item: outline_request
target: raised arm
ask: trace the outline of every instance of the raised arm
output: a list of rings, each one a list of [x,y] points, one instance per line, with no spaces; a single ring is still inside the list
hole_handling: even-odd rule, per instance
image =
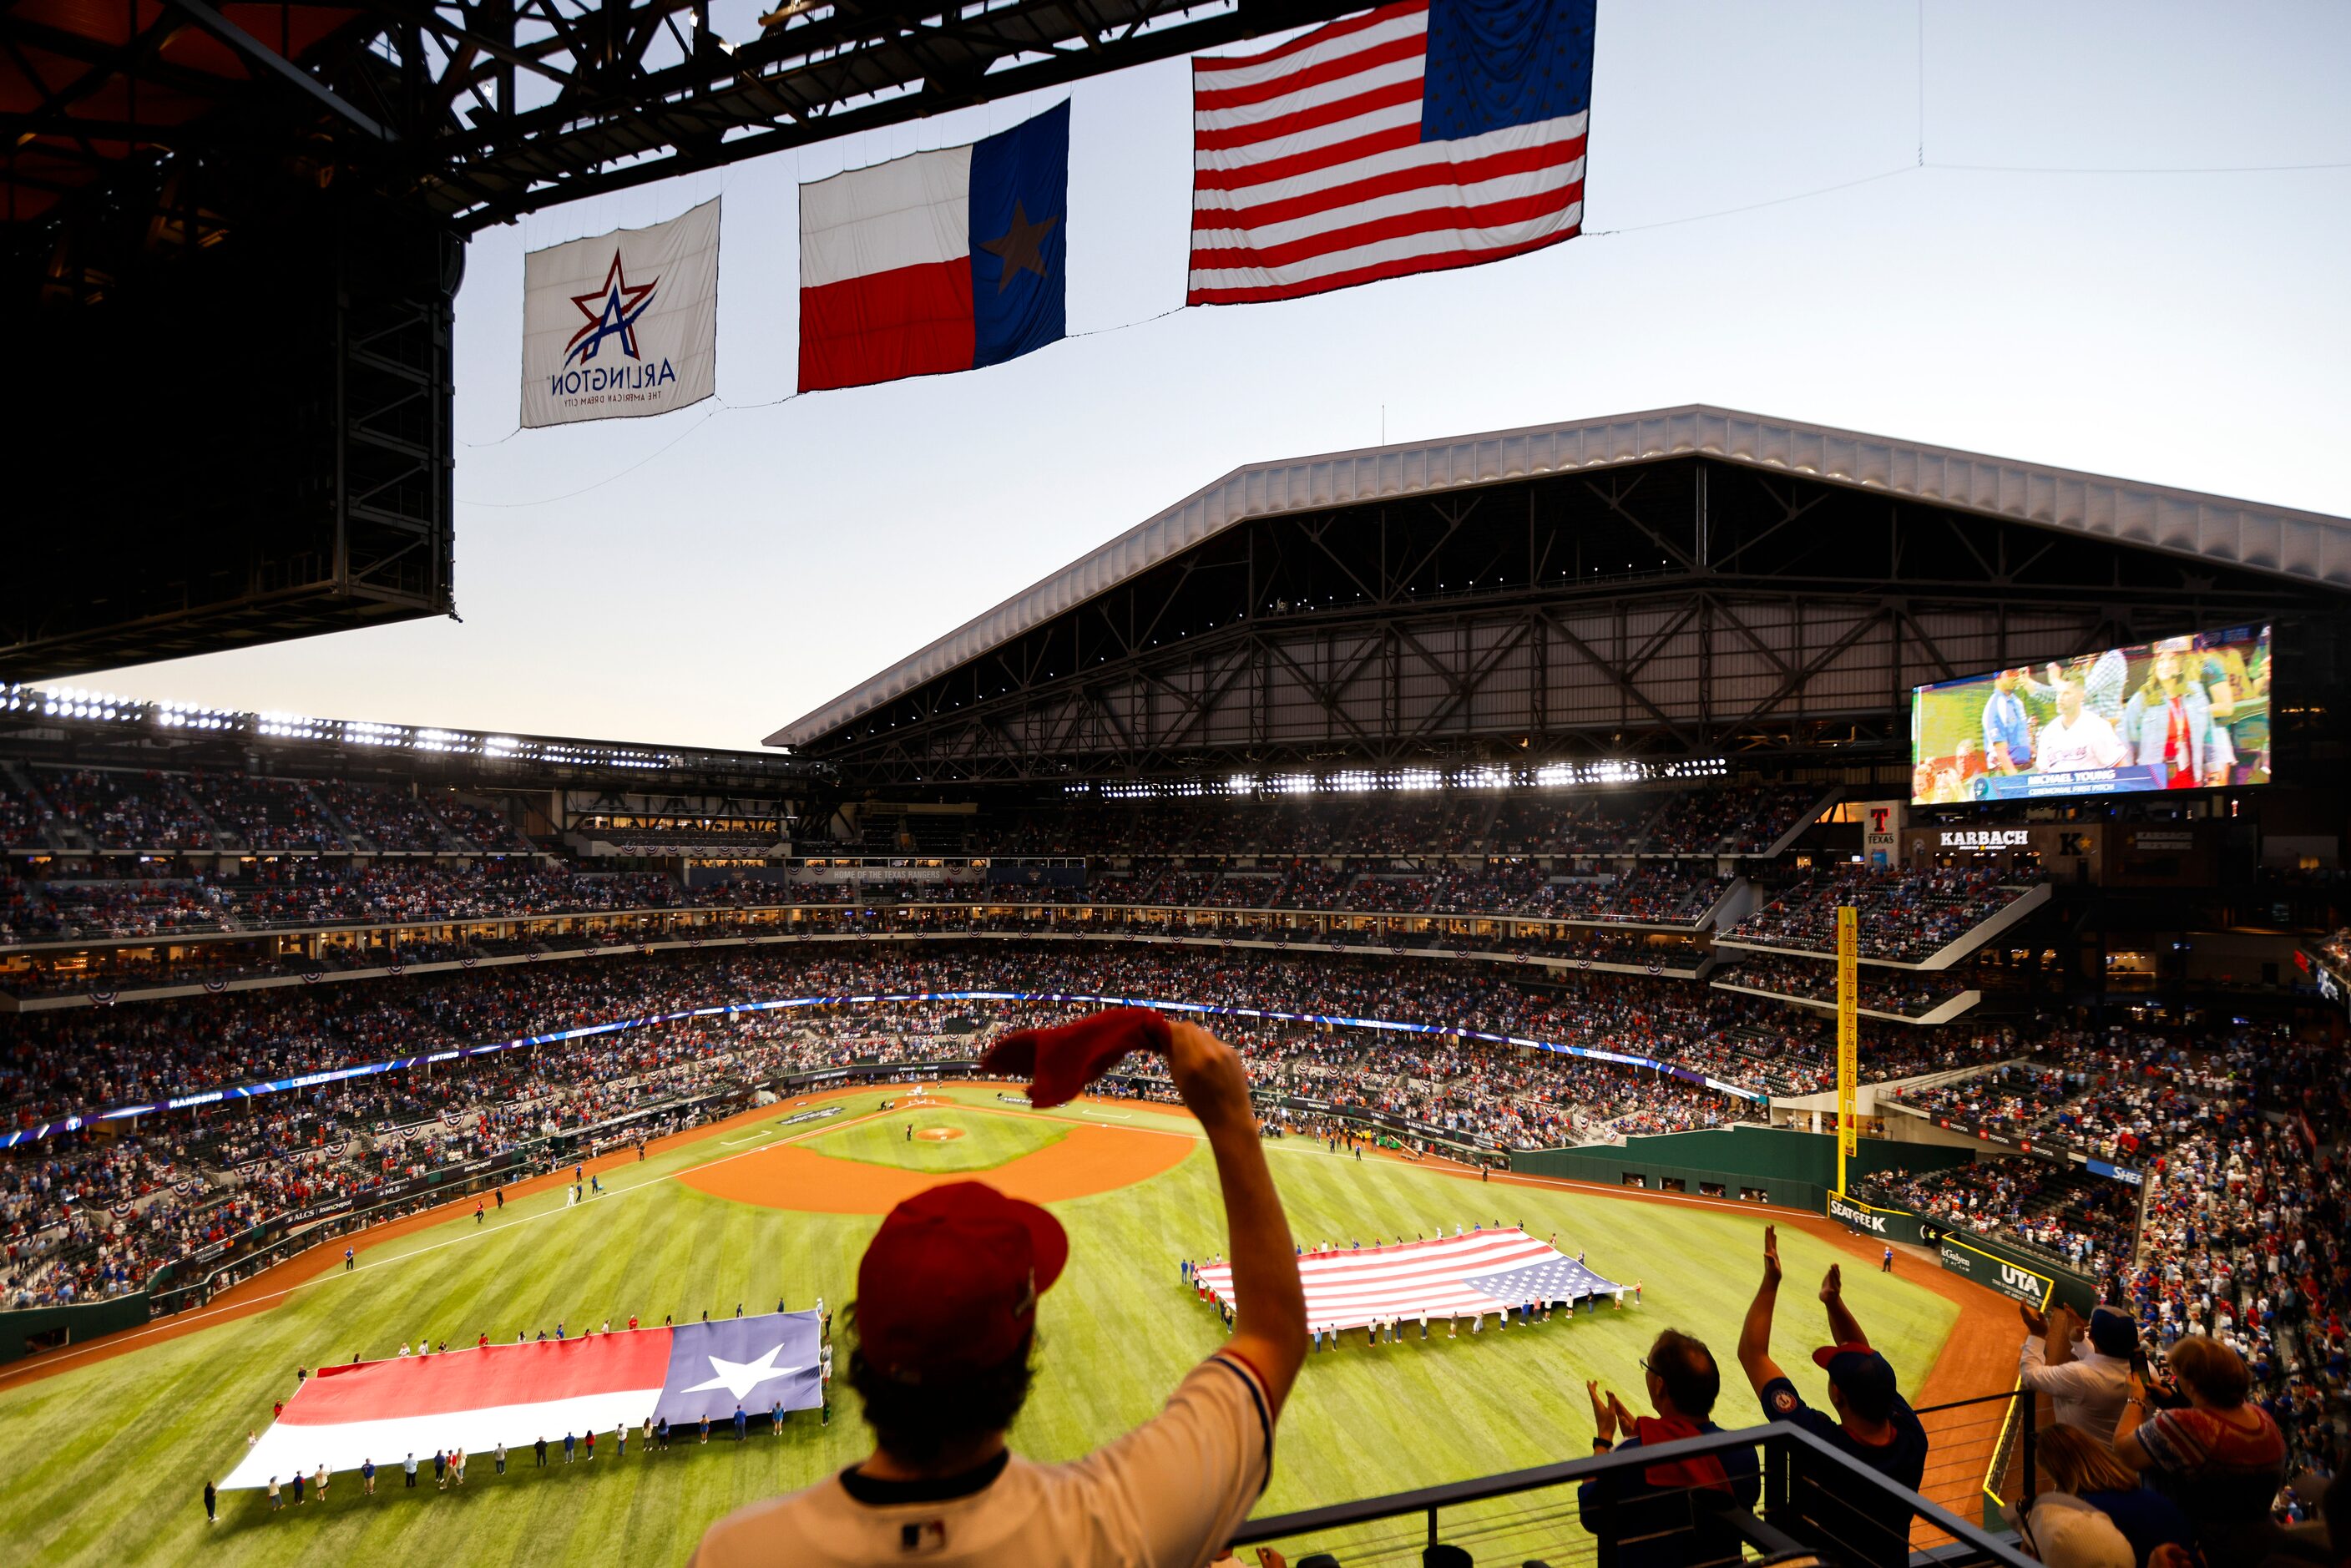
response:
[[[2113,1448],[2117,1458],[2133,1470],[2144,1470],[2153,1468],[2155,1462],[2137,1437],[2138,1429],[2148,1418],[2146,1384],[2135,1370],[2130,1376],[2128,1397],[2119,1415],[2112,1438]]]
[[[1764,1240],[1764,1271],[1759,1289],[1748,1310],[1740,1334],[1737,1355],[1742,1369],[1759,1396],[1764,1385],[1784,1375],[1768,1353],[1782,1269],[1776,1245],[1776,1227],[1767,1225]]]
[[[1236,1318],[1229,1348],[1259,1374],[1277,1414],[1304,1359],[1307,1330],[1304,1294],[1287,1219],[1268,1169],[1249,1101],[1247,1075],[1238,1053],[1213,1035],[1189,1023],[1171,1021],[1170,1074],[1182,1098],[1204,1128],[1216,1163],[1227,1217]]]
[[[1820,1292],[1820,1299],[1826,1312],[1832,1344],[1854,1344],[1867,1346],[1867,1339],[1842,1296],[1841,1265],[1832,1265],[1823,1279]]]

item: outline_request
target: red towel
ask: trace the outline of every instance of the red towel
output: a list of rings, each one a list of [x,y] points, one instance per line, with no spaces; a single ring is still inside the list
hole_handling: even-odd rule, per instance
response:
[[[1664,1489],[1707,1489],[1729,1491],[1731,1488],[1725,1468],[1716,1456],[1703,1455],[1646,1468],[1643,1476],[1649,1485]],[[1702,1429],[1697,1422],[1679,1416],[1672,1417],[1641,1416],[1635,1420],[1635,1434],[1644,1448],[1701,1435]]]
[[[1029,1092],[1032,1103],[1044,1109],[1067,1103],[1131,1051],[1138,1050],[1167,1051],[1171,1043],[1169,1026],[1162,1015],[1146,1009],[1123,1008],[1106,1010],[1056,1027],[1019,1030],[1001,1038],[986,1054],[981,1066],[992,1071],[1032,1077]]]

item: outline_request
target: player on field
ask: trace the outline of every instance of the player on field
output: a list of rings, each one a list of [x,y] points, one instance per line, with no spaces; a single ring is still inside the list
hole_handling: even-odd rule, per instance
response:
[[[1261,1150],[1241,1059],[1204,1030],[1155,1019],[1124,1026],[1163,1045],[1176,1088],[1204,1130],[1217,1168],[1234,1253],[1232,1291],[1238,1316],[1231,1341],[1189,1373],[1158,1416],[1077,1462],[1047,1466],[1012,1457],[1004,1439],[1032,1380],[1037,1298],[1058,1280],[1069,1255],[1067,1234],[1050,1212],[970,1181],[934,1188],[903,1203],[883,1223],[861,1262],[851,1372],[877,1444],[870,1458],[807,1490],[737,1511],[709,1530],[695,1552],[695,1568],[783,1562],[814,1565],[900,1563],[915,1554],[949,1553],[955,1563],[1207,1564],[1260,1497],[1270,1473],[1273,1426],[1307,1350],[1304,1297],[1290,1233]],[[1104,1021],[1096,1018],[1034,1043],[1040,1084],[1048,1078],[1049,1055]],[[1062,1099],[1118,1058],[1115,1037]]]

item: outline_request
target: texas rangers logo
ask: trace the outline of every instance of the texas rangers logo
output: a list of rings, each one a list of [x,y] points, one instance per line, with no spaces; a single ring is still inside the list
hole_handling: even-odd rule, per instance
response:
[[[564,365],[586,364],[595,360],[607,338],[617,339],[622,352],[632,361],[641,358],[636,340],[635,325],[651,305],[660,283],[659,276],[641,285],[631,285],[626,278],[620,254],[616,246],[604,283],[599,290],[569,298],[588,321],[568,342]]]

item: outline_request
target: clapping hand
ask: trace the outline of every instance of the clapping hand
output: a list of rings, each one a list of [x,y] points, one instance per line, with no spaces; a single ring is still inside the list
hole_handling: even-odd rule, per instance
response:
[[[1592,1406],[1595,1428],[1595,1440],[1604,1443],[1612,1442],[1618,1428],[1617,1406],[1613,1394],[1604,1395],[1595,1380],[1587,1380],[1587,1392]]]
[[[1778,1250],[1776,1236],[1776,1226],[1767,1225],[1764,1239],[1764,1283],[1776,1288],[1782,1276],[1782,1270]]]

